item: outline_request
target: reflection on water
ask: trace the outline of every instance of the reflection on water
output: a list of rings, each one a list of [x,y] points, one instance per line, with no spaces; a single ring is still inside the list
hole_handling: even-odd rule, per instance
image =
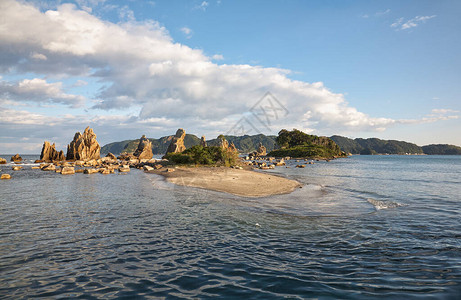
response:
[[[126,175],[77,174],[68,176],[32,170],[28,167],[16,173],[11,181],[1,181],[0,232],[0,297],[13,299],[35,297],[54,298],[121,298],[125,297],[242,298],[316,297],[321,298],[414,298],[418,297],[455,298],[460,292],[461,279],[460,186],[461,157],[393,157],[355,157],[310,165],[303,169],[279,168],[272,172],[298,179],[306,185],[291,194],[255,199],[169,184],[160,177],[135,170]]]

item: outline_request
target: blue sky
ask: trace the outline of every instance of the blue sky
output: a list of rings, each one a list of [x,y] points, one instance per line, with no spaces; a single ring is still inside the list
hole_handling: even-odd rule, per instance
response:
[[[21,1],[6,0],[1,3],[0,55],[3,59],[0,66],[0,152],[38,153],[44,140],[50,140],[62,149],[69,143],[75,131],[81,131],[88,125],[93,126],[101,144],[140,136],[157,137],[174,133],[181,126],[188,132],[213,138],[222,133],[226,133],[245,115],[261,133],[275,134],[282,128],[296,128],[318,135],[340,134],[351,137],[375,137],[410,141],[418,144],[445,143],[461,145],[460,127],[461,63],[460,19],[461,1],[130,1],[90,0],[68,1]],[[249,112],[266,92],[270,92],[288,112],[271,120],[270,126],[258,123]]]

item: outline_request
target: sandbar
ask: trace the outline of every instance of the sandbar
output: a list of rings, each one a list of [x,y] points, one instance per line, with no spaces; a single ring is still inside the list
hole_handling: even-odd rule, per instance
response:
[[[167,181],[178,185],[194,187],[223,192],[245,197],[261,197],[273,195],[290,193],[297,188],[301,187],[301,184],[297,181],[275,175],[249,170],[245,170],[220,167],[177,167],[174,172],[166,172],[163,170],[150,171],[153,173],[165,176]]]

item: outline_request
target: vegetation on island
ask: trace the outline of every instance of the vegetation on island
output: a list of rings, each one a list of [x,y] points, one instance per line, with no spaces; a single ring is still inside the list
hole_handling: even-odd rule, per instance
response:
[[[372,138],[364,139],[362,138],[352,139],[345,137],[335,135],[330,138],[337,143],[342,150],[348,153],[355,154],[367,155],[378,154],[423,154],[423,150],[419,146],[415,144],[402,141],[390,140],[383,140],[376,138]]]
[[[423,152],[428,155],[461,155],[461,147],[452,145],[444,144],[430,144],[432,145],[427,145],[422,147]]]
[[[183,165],[188,165],[192,164],[197,165],[209,165],[224,166],[229,167],[237,164],[238,160],[238,152],[218,146],[210,146],[204,147],[200,145],[196,145],[180,153],[169,153],[164,156],[168,160],[173,163]]]
[[[346,155],[334,141],[326,137],[321,137],[314,135],[310,135],[296,129],[289,131],[284,129],[280,131],[276,141],[280,149],[274,150],[269,153],[268,156],[283,157],[287,156],[301,158],[316,158],[329,159],[339,157],[345,157]]]

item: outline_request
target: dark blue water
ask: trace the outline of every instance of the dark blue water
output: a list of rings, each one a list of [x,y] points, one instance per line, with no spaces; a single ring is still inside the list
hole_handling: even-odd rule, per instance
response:
[[[118,298],[247,298],[255,299],[288,298],[357,299],[391,298],[458,299],[461,292],[461,156],[355,156],[328,162],[320,162],[302,169],[280,167],[273,172],[299,180],[306,185],[289,195],[251,199],[198,189],[175,186],[164,182],[161,177],[135,170],[126,175],[77,174],[66,176],[31,169],[27,164],[22,171],[10,171],[10,166],[0,165],[14,179],[0,181],[0,297],[9,299],[32,298],[80,298],[95,299]]]

